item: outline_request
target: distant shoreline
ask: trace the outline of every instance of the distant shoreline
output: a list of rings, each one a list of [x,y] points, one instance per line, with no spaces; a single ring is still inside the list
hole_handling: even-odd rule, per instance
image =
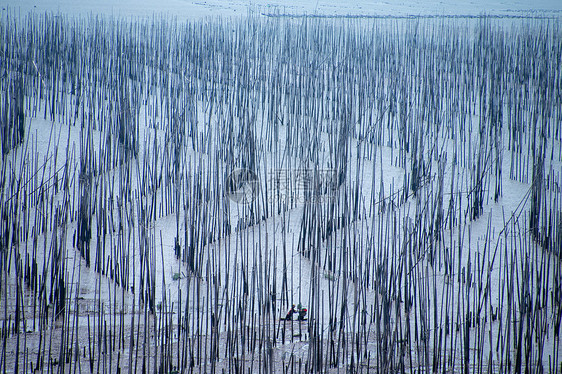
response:
[[[417,15],[412,14],[408,15],[394,15],[390,14],[380,15],[367,15],[359,14],[337,15],[313,14],[299,14],[281,13],[277,14],[273,13],[262,13],[263,16],[277,18],[334,18],[369,19],[557,19],[561,16],[533,15],[512,15],[506,14],[502,15],[496,14],[491,14],[471,15],[467,14],[453,15],[455,14],[447,15],[428,14],[426,15],[421,14]],[[548,11],[550,12],[561,13],[558,11]]]

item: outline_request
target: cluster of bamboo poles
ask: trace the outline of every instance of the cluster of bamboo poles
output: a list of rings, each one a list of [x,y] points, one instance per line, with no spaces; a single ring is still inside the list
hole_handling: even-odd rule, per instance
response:
[[[0,134],[2,147],[0,185],[0,372],[17,372],[336,372],[343,369],[353,372],[562,372],[560,340],[562,313],[562,68],[562,31],[558,23],[541,20],[505,21],[486,18],[464,20],[247,17],[180,24],[171,19],[131,20],[97,17],[78,19],[32,14],[0,19]],[[251,171],[260,181],[249,204],[235,204],[224,191],[229,174],[240,169]],[[306,322],[281,322],[280,317],[295,302],[302,302],[310,311]]]

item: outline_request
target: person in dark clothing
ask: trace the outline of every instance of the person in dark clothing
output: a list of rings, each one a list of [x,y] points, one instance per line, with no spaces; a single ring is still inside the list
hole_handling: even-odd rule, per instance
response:
[[[285,318],[285,320],[292,320],[292,317],[295,312],[296,312],[294,303],[291,308],[288,312]]]
[[[305,308],[300,308],[298,314],[298,318],[296,318],[300,321],[304,321],[307,313],[307,309]]]

